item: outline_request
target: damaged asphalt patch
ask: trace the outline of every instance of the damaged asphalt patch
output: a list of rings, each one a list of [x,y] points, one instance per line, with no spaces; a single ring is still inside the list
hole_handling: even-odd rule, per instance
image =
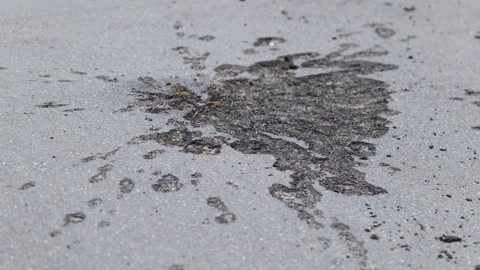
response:
[[[203,137],[200,131],[189,131],[186,127],[165,132],[151,133],[134,138],[130,144],[153,140],[164,145],[182,147],[184,152],[200,154],[219,154],[222,144],[227,144],[234,149],[246,154],[267,154],[276,157],[274,167],[282,171],[290,170],[294,172],[291,176],[292,180],[289,187],[277,184],[270,187],[270,193],[276,198],[295,208],[310,207],[320,199],[320,193],[314,187],[315,183],[335,192],[351,195],[373,195],[387,192],[382,188],[365,182],[365,175],[356,169],[359,159],[366,159],[375,154],[375,146],[362,140],[380,137],[388,131],[387,122],[381,115],[389,112],[387,105],[390,93],[385,82],[360,76],[394,69],[398,66],[351,58],[356,56],[365,57],[379,56],[378,51],[363,51],[348,55],[341,54],[355,46],[345,45],[340,49],[321,58],[312,58],[318,54],[304,53],[284,56],[273,60],[258,62],[246,67],[235,65],[223,65],[216,69],[219,80],[207,86],[208,98],[202,99],[184,86],[171,87],[173,91],[137,91],[143,98],[129,108],[140,107],[150,113],[189,108],[183,116],[192,127],[199,127],[213,125],[217,131],[231,135],[236,140],[228,144],[222,137]],[[294,72],[300,69],[308,70],[331,69],[336,71],[319,72],[304,76],[296,76]],[[253,78],[240,77],[241,73],[257,76]],[[156,110],[158,102],[162,102],[162,110]],[[157,85],[151,81],[146,85]],[[289,194],[285,200],[284,192]],[[299,202],[293,204],[293,198]]]
[[[223,64],[215,68],[216,74],[211,82],[205,86],[208,97],[203,98],[191,89],[178,83],[161,83],[150,77],[139,77],[144,86],[132,90],[137,96],[137,101],[121,111],[141,110],[150,113],[171,113],[181,115],[185,121],[164,133],[153,127],[151,132],[134,138],[127,144],[132,145],[152,140],[167,147],[179,147],[181,152],[208,155],[215,155],[221,152],[222,147],[228,146],[244,154],[266,154],[276,157],[273,167],[281,171],[292,171],[290,184],[274,183],[267,189],[270,195],[283,203],[288,208],[297,212],[297,217],[311,228],[319,230],[326,227],[317,220],[324,217],[315,214],[322,212],[316,207],[322,196],[319,187],[347,195],[373,195],[387,192],[384,188],[370,184],[365,179],[365,174],[357,169],[361,162],[376,154],[376,146],[365,141],[386,134],[388,121],[381,116],[391,112],[387,105],[390,95],[387,84],[381,81],[363,77],[374,73],[398,69],[396,65],[386,64],[363,59],[385,55],[389,52],[375,48],[346,54],[358,45],[352,44],[342,44],[339,49],[321,57],[315,52],[298,53],[254,63],[248,66]],[[339,235],[345,242],[351,255],[362,269],[367,269],[367,250],[351,233],[340,231]],[[229,211],[219,198],[213,197],[207,200],[208,205],[224,212],[214,220],[221,224],[228,224],[239,218]],[[156,191],[168,192],[179,190],[182,186],[174,175],[164,177],[151,187]],[[218,135],[205,136],[198,128],[213,126]],[[331,228],[339,228],[336,222]],[[219,135],[226,133],[230,138]]]

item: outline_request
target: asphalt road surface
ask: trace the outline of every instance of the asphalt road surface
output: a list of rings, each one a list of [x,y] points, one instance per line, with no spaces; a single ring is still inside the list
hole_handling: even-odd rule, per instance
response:
[[[436,269],[480,269],[480,105],[479,73],[480,69],[480,1],[376,1],[350,0],[334,1],[266,0],[170,1],[79,1],[3,0],[0,9],[0,269]]]

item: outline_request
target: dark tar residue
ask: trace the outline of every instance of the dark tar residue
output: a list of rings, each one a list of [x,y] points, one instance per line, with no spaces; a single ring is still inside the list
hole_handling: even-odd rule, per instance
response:
[[[374,73],[398,69],[396,65],[367,61],[362,59],[386,55],[386,51],[372,49],[345,54],[349,50],[357,46],[353,44],[343,44],[340,49],[322,57],[311,52],[288,55],[246,66],[224,64],[216,68],[217,75],[207,88],[208,98],[204,99],[182,85],[171,85],[171,90],[159,89],[155,80],[151,78],[146,82],[144,77],[138,78],[148,88],[152,87],[155,91],[134,91],[141,98],[125,110],[140,108],[149,113],[164,113],[168,111],[180,111],[193,129],[205,126],[214,126],[217,131],[232,136],[234,140],[229,141],[222,137],[203,137],[201,132],[184,127],[178,127],[166,132],[154,132],[134,138],[130,144],[153,140],[164,145],[181,147],[184,152],[199,154],[218,154],[223,146],[227,145],[245,154],[267,154],[275,157],[274,167],[281,171],[293,171],[290,184],[275,183],[269,187],[270,194],[291,209],[298,211],[298,216],[314,228],[322,227],[307,210],[315,208],[315,204],[320,200],[321,194],[315,186],[319,185],[332,191],[349,195],[371,195],[386,193],[385,189],[366,182],[364,173],[356,169],[359,161],[375,155],[375,146],[364,140],[380,137],[388,131],[387,120],[381,116],[390,112],[387,106],[390,95],[387,84],[381,81],[363,77]],[[179,187],[176,180],[169,184],[159,182],[154,189],[163,191],[161,186]],[[309,74],[300,76],[297,73]]]

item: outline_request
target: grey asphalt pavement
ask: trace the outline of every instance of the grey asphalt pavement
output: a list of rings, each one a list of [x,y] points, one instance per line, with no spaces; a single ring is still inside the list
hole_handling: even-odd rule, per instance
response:
[[[378,1],[349,0],[333,1],[267,0],[169,1],[79,1],[3,0],[0,9],[0,269],[440,269],[480,269],[480,167],[477,159],[480,148],[480,91],[478,75],[480,68],[480,2],[474,0]]]

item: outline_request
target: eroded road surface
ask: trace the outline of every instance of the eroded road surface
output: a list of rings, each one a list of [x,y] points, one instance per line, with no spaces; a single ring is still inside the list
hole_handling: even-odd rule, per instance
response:
[[[474,1],[425,1],[421,3],[398,1],[339,1],[335,3],[280,1],[154,1],[70,1],[66,4],[44,1],[6,1],[0,4],[0,51],[0,126],[0,269],[438,269],[480,269],[480,182],[477,152],[480,147],[480,92],[476,72],[480,67],[474,55],[480,55],[480,4]]]

